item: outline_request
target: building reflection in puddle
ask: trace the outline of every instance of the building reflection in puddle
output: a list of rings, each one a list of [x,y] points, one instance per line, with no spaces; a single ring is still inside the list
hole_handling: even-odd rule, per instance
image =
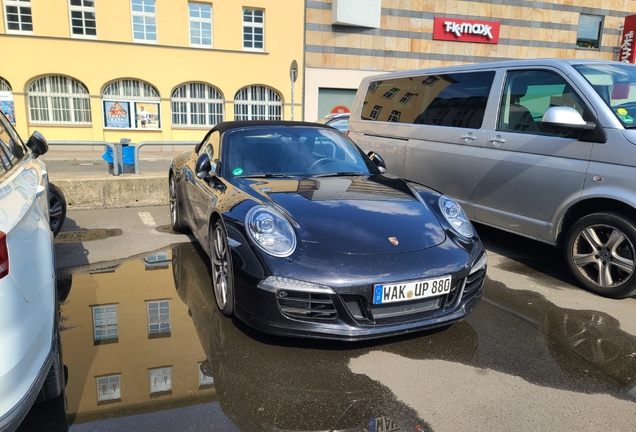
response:
[[[66,389],[69,422],[82,423],[109,417],[117,417],[216,401],[213,379],[201,372],[200,365],[206,358],[185,306],[176,295],[171,268],[171,251],[156,253],[142,259],[94,269],[85,274],[73,274],[73,287],[62,307],[63,343],[64,362],[70,372]]]

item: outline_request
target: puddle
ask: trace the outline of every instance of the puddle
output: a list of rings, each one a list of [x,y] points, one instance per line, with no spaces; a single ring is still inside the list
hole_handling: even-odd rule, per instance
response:
[[[97,240],[101,240],[112,237],[121,236],[123,231],[119,229],[89,229],[87,230],[63,231],[58,234],[55,238],[55,243],[70,243],[92,241]]]
[[[170,225],[161,225],[156,228],[156,231],[163,233],[174,234],[184,234],[174,231]]]

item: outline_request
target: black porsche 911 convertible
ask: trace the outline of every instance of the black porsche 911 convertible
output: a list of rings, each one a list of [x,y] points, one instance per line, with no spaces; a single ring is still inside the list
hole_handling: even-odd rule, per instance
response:
[[[365,155],[354,143],[332,128],[312,123],[280,121],[252,121],[248,122],[225,122],[217,124],[194,149],[178,155],[171,164],[169,175],[171,223],[175,230],[190,229],[210,257],[214,293],[219,310],[227,316],[235,316],[256,329],[277,335],[348,340],[370,339],[448,325],[464,318],[478,303],[482,296],[487,260],[486,252],[466,215],[458,204],[450,198],[423,185],[387,174],[381,157],[376,154]]]

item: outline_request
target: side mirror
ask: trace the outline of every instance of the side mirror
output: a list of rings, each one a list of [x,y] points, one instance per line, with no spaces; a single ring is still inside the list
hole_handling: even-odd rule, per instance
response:
[[[541,125],[547,129],[556,130],[580,131],[587,130],[592,130],[596,128],[596,124],[593,122],[586,122],[579,113],[574,108],[563,106],[556,106],[548,108],[544,114],[541,123]]]
[[[381,173],[385,173],[387,171],[386,164],[383,158],[378,154],[372,151],[371,151],[367,153],[367,155],[372,162],[378,167]]]
[[[42,134],[35,130],[28,140],[26,144],[29,149],[33,152],[35,159],[41,155],[45,154],[48,150],[48,144],[46,140]]]
[[[210,176],[211,164],[210,159],[207,153],[202,153],[199,157],[196,162],[195,171],[196,176],[201,179],[205,179]]]

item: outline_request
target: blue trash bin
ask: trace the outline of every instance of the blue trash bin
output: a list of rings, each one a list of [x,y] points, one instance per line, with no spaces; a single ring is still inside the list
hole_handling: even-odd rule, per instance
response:
[[[121,145],[123,164],[122,172],[119,174],[135,174],[134,150],[134,146]],[[113,175],[113,156],[112,151],[110,147],[106,147],[106,152],[102,155],[102,159],[108,162],[109,168],[109,173]],[[115,144],[116,148],[120,144]]]

